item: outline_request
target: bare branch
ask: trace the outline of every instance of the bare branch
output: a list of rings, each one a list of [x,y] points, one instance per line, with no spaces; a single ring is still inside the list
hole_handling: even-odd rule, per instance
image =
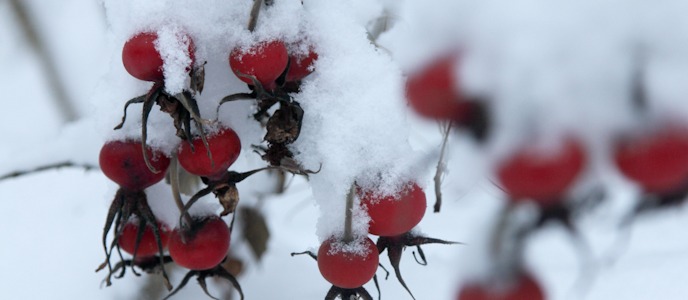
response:
[[[63,168],[67,167],[68,168],[79,168],[83,169],[87,171],[94,169],[99,169],[99,167],[94,165],[86,164],[78,164],[73,162],[67,161],[68,162],[63,162],[47,165],[41,166],[30,170],[16,171],[0,176],[0,181],[12,178],[14,178],[34,173],[50,170]]]
[[[254,0],[254,4],[251,10],[250,17],[248,25],[248,30],[252,32],[253,32],[256,26],[258,17],[259,16],[260,8],[262,4],[263,0]]]
[[[17,18],[19,26],[31,47],[35,52],[44,70],[47,81],[50,88],[60,114],[64,122],[70,122],[75,121],[78,117],[77,111],[73,104],[69,99],[64,84],[61,79],[61,77],[58,73],[55,61],[48,52],[46,46],[40,38],[34,23],[32,23],[32,18],[28,14],[25,1],[19,0],[9,0],[10,6]]]

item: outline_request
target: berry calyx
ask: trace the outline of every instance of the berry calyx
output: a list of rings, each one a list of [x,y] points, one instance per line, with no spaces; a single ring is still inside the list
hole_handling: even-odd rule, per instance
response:
[[[392,195],[381,195],[377,194],[373,191],[364,191],[357,189],[361,204],[366,210],[371,219],[369,225],[369,233],[380,236],[395,236],[407,232],[417,225],[423,218],[427,206],[425,193],[416,183],[412,183],[403,188],[398,194]]]
[[[284,71],[288,62],[288,53],[285,45],[282,41],[276,40],[261,43],[244,52],[241,48],[236,48],[232,50],[229,56],[229,61],[230,67],[237,77],[244,82],[250,85],[254,84],[252,80],[246,75],[255,77],[265,89],[270,90],[274,89],[275,85],[275,81]]]
[[[130,190],[142,190],[162,180],[169,165],[170,159],[160,151],[152,150],[148,147],[146,149],[147,156],[150,157],[150,164],[160,172],[154,173],[146,166],[141,145],[139,141],[127,140],[125,141],[112,141],[108,142],[102,147],[99,157],[99,164],[104,174],[110,179],[118,184],[123,188]]]
[[[323,277],[329,282],[338,287],[348,289],[352,289],[360,287],[374,277],[379,261],[379,254],[376,246],[374,242],[368,238],[364,237],[350,243],[346,243],[335,238],[331,238],[322,243],[318,251],[317,259],[318,267]]]
[[[215,267],[222,262],[226,255],[230,244],[230,232],[225,222],[221,219],[217,217],[208,217],[210,218],[199,220],[194,220],[189,229],[184,229],[176,228],[170,235],[168,246],[170,255],[177,264],[183,267],[193,270],[207,270]]]
[[[295,82],[301,80],[313,72],[312,64],[313,66],[314,61],[318,59],[318,54],[311,49],[306,56],[289,56],[289,69],[286,75],[285,81],[290,82]]]
[[[506,191],[512,201],[532,200],[542,205],[548,205],[560,201],[584,167],[586,160],[586,156],[583,146],[577,139],[567,138],[557,147],[545,150],[532,146],[528,146],[521,148],[501,162],[498,166],[497,175],[502,188]]]
[[[184,169],[190,173],[200,176],[214,178],[223,175],[227,170],[237,159],[241,151],[241,143],[239,138],[235,131],[228,127],[219,130],[219,132],[207,137],[208,149],[211,153],[212,159],[208,156],[206,149],[200,137],[195,137],[191,142],[193,145],[193,151],[190,144],[185,142],[181,143],[178,153],[179,162]]]
[[[688,131],[685,127],[669,125],[653,132],[624,138],[617,143],[614,150],[614,160],[620,171],[627,177],[641,186],[646,192],[655,193],[671,193],[688,185]]]
[[[125,68],[129,74],[138,79],[146,81],[164,81],[163,68],[163,60],[160,53],[156,48],[155,44],[158,38],[157,32],[142,32],[129,39],[125,44],[122,51],[122,60]],[[191,62],[189,69],[193,65],[194,57],[194,51],[195,47],[191,38],[187,36],[189,43],[188,48],[188,52]]]
[[[118,239],[118,244],[121,248],[123,250],[130,254],[136,254],[137,259],[141,259],[157,255],[160,251],[151,224],[147,224],[139,242],[138,248],[136,248],[136,240],[140,226],[140,222],[137,221],[133,222],[129,222],[123,226],[122,233]],[[160,236],[160,240],[164,250],[167,246],[169,233],[169,229],[164,225],[158,223]]]
[[[471,104],[463,98],[456,84],[457,81],[454,74],[454,68],[456,60],[456,56],[446,56],[431,63],[419,71],[410,75],[407,80],[406,85],[406,93],[408,104],[420,115],[424,117],[438,120],[459,121],[463,121],[468,118],[471,111]]]

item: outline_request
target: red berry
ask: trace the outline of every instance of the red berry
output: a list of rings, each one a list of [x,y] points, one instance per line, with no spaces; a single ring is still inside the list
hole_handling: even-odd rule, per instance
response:
[[[129,74],[138,79],[146,81],[160,81],[164,80],[163,69],[163,61],[159,52],[155,47],[155,41],[159,38],[156,32],[144,32],[136,35],[128,40],[125,44],[122,51],[122,60],[125,68]],[[189,46],[188,51],[192,62],[189,66],[193,65],[194,57],[194,51],[195,47],[191,38],[187,36],[189,41]]]
[[[122,232],[118,239],[119,246],[125,251],[133,255],[135,251],[137,257],[148,257],[157,255],[159,251],[158,245],[154,235],[152,225],[148,224],[147,225],[139,242],[138,249],[136,249],[136,239],[139,228],[139,221],[134,222],[129,222],[124,225]],[[163,251],[167,247],[169,231],[167,227],[159,223],[158,222],[161,243],[163,247]]]
[[[151,164],[158,173],[151,172],[145,163],[141,145],[139,141],[128,140],[126,141],[112,141],[105,144],[100,151],[99,162],[102,171],[107,177],[118,184],[123,188],[131,190],[142,190],[162,180],[165,176],[166,170],[170,162],[169,158],[160,151],[152,151],[148,146],[146,152]]]
[[[582,170],[586,160],[586,155],[583,147],[577,139],[568,138],[553,153],[544,153],[542,149],[529,146],[520,149],[498,165],[497,175],[502,187],[509,195],[512,201],[533,200],[544,205],[560,200]]]
[[[307,56],[289,56],[289,69],[286,75],[285,81],[289,82],[293,82],[298,81],[309,75],[313,71],[312,68],[314,61],[318,59],[318,54],[311,49]]]
[[[640,185],[646,192],[659,193],[669,193],[681,188],[688,183],[688,131],[685,127],[675,126],[666,126],[655,132],[628,137],[618,142],[614,151],[614,156],[616,164],[623,174]]]
[[[371,191],[363,191],[359,190],[358,194],[361,199],[361,203],[367,211],[371,219],[369,225],[369,233],[380,236],[395,236],[407,232],[417,225],[423,218],[426,208],[426,197],[424,191],[415,183],[413,183],[398,194],[384,196],[378,195]]]
[[[191,225],[191,230],[186,231],[177,228],[171,233],[168,244],[170,257],[180,266],[193,270],[205,270],[213,268],[220,264],[227,254],[230,243],[230,232],[225,222],[221,219],[217,217],[211,217],[203,220],[196,220],[197,223]]]
[[[326,240],[319,248],[317,261],[319,270],[324,278],[329,282],[338,287],[348,289],[356,288],[361,286],[373,278],[377,269],[379,261],[379,255],[376,245],[368,238],[366,237],[361,240],[355,241],[348,245],[333,238]],[[362,245],[353,245],[359,241]]]
[[[406,85],[406,91],[408,104],[419,114],[430,119],[459,121],[467,119],[471,109],[471,104],[463,99],[456,84],[456,79],[454,74],[455,56],[447,56],[433,62],[419,71],[409,76]]]
[[[283,42],[276,40],[261,43],[253,47],[248,52],[242,52],[241,48],[236,48],[229,54],[229,63],[232,70],[238,78],[248,84],[253,85],[252,79],[239,75],[241,74],[253,76],[262,84],[264,88],[270,90],[275,87],[275,80],[280,76],[287,66],[288,60],[288,56],[287,49]]]
[[[192,151],[191,146],[186,142],[181,143],[178,153],[179,162],[184,169],[190,173],[197,175],[211,178],[223,175],[230,165],[234,163],[238,157],[241,151],[241,145],[240,140],[236,133],[232,129],[227,127],[222,129],[213,135],[207,137],[208,144],[212,157],[212,162],[208,156],[206,149],[201,138],[197,137],[192,140],[194,150]]]
[[[495,287],[491,287],[486,283],[474,283],[464,286],[456,297],[456,300],[545,300],[544,292],[536,280],[531,275],[523,274],[515,282],[503,287],[499,286]]]

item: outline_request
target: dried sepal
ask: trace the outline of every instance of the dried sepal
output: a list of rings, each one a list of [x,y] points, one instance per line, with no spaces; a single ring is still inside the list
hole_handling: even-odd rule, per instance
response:
[[[240,285],[234,276],[230,273],[220,264],[214,268],[207,270],[198,271],[196,270],[191,270],[185,275],[180,283],[177,288],[170,292],[163,300],[168,299],[173,296],[179,291],[186,286],[186,285],[192,277],[196,276],[198,282],[200,286],[207,296],[213,299],[218,299],[211,295],[207,289],[206,279],[209,277],[214,277],[224,279],[230,282],[240,295],[240,299],[244,300],[244,295]]]
[[[203,90],[205,81],[205,66],[208,62],[204,62],[204,63],[193,67],[190,74],[190,88],[194,91],[200,94]]]
[[[102,242],[106,258],[104,262],[95,270],[97,272],[107,267],[108,273],[104,281],[107,286],[112,285],[111,278],[116,271],[120,270],[120,274],[115,276],[115,278],[120,278],[124,276],[125,270],[124,266],[131,265],[135,263],[126,263],[123,257],[118,243],[119,239],[122,234],[125,223],[132,217],[138,218],[141,223],[139,229],[144,228],[148,224],[152,225],[153,232],[159,251],[157,260],[160,267],[160,272],[163,278],[165,285],[168,290],[172,289],[168,276],[164,268],[165,261],[161,239],[161,230],[153,213],[148,204],[146,196],[143,191],[131,191],[119,188],[109,209],[105,224],[103,229]],[[114,250],[116,250],[120,258],[121,263],[113,269],[110,259]],[[114,237],[108,248],[107,238],[111,230],[114,230]],[[136,250],[142,234],[142,232],[138,232],[136,237],[135,248]],[[135,249],[132,261],[136,262],[136,251]]]
[[[222,216],[224,216],[234,212],[239,202],[239,196],[236,184],[256,173],[264,170],[275,169],[272,167],[265,167],[241,173],[233,171],[228,171],[218,179],[214,180],[203,178],[204,181],[207,185],[207,187],[199,191],[191,197],[182,209],[182,216],[188,213],[188,210],[201,198],[211,193],[215,194],[223,208]],[[180,224],[182,223],[181,216],[180,217]]]
[[[401,285],[405,288],[411,297],[415,299],[412,293],[403,279],[400,270],[400,261],[405,247],[412,246],[416,246],[418,250],[421,261],[416,258],[417,262],[422,265],[427,265],[427,262],[420,246],[426,244],[444,244],[449,245],[462,243],[448,241],[418,235],[408,232],[401,235],[392,237],[388,237],[380,236],[376,244],[379,252],[380,253],[387,250],[389,260],[394,270],[396,276]]]

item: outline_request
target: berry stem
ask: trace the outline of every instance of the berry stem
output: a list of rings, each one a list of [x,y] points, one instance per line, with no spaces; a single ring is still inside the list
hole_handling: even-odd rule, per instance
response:
[[[634,50],[633,57],[634,55],[635,61],[633,67],[631,81],[631,97],[632,103],[637,112],[641,114],[647,110],[647,92],[645,84],[646,75],[645,66],[647,60],[645,50],[642,45],[638,45]]]
[[[351,185],[351,186],[346,198],[345,219],[344,233],[343,240],[346,244],[354,241],[352,229],[353,207],[355,183]]]
[[[492,231],[490,254],[496,272],[500,278],[508,278],[514,275],[515,272],[522,269],[525,237],[533,225],[519,221],[516,210],[518,205],[511,201],[499,213],[496,226]]]
[[[260,8],[262,4],[263,0],[254,0],[254,2],[253,6],[251,10],[250,17],[248,25],[248,30],[252,32],[253,32],[256,26],[258,17],[259,16]]]
[[[169,168],[170,174],[170,183],[172,190],[172,194],[176,205],[178,209],[182,215],[187,224],[192,224],[192,219],[190,215],[184,209],[185,206],[181,198],[179,190],[179,175],[177,154],[173,153],[170,164]]]

